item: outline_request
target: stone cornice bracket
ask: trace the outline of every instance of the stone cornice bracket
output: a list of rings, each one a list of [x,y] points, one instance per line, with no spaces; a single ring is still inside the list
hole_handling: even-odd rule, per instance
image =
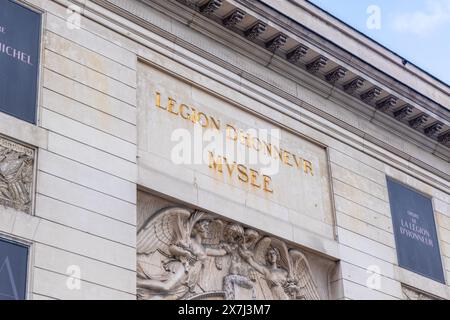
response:
[[[226,17],[224,18],[222,22],[225,27],[230,28],[234,27],[234,26],[242,21],[245,16],[246,13],[243,11],[239,9],[235,9]]]
[[[375,86],[375,87],[372,88],[360,95],[361,100],[369,104],[377,97],[381,94],[381,90],[380,88]]]
[[[425,125],[429,118],[430,117],[426,114],[422,114],[417,117],[409,121],[409,124],[412,128],[417,129],[424,125]]]
[[[319,55],[319,56],[309,63],[306,66],[307,71],[308,71],[313,74],[316,74],[320,69],[325,67],[328,61],[329,60],[325,57],[321,55]]]
[[[281,33],[279,33],[272,39],[267,42],[266,43],[265,45],[268,50],[272,52],[274,52],[286,44],[287,37],[285,34]]]
[[[380,111],[386,112],[387,111],[393,108],[396,104],[398,100],[399,99],[393,96],[389,96],[376,103],[376,108]]]
[[[337,68],[327,74],[325,77],[327,81],[334,85],[337,81],[345,77],[347,71],[346,69],[341,67],[337,67]]]
[[[438,141],[443,144],[447,146],[450,146],[450,131],[447,131],[447,132],[443,134],[438,137]]]
[[[257,39],[260,35],[264,33],[267,27],[268,26],[264,23],[260,21],[257,21],[256,23],[247,29],[244,33],[247,39],[252,40],[253,40]]]
[[[438,136],[443,127],[443,124],[440,122],[435,122],[435,123],[424,129],[424,132],[428,137],[435,138]]]
[[[397,110],[393,113],[395,118],[400,121],[402,120],[413,113],[414,109],[415,108],[410,105],[406,105]]]
[[[352,95],[359,89],[364,85],[365,80],[359,77],[357,77],[349,82],[343,86],[344,91],[351,95]]]
[[[288,61],[294,64],[296,64],[301,58],[307,54],[308,49],[309,48],[303,45],[299,45],[288,53],[287,56]]]
[[[211,0],[206,3],[207,4],[202,5],[199,9],[200,12],[207,15],[212,14],[222,6],[223,0]]]
[[[179,0],[177,1],[191,8],[195,9],[197,7],[196,4],[195,0]]]

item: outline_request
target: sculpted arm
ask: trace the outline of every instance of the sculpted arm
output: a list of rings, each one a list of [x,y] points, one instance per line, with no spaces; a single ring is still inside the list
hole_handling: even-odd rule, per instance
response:
[[[227,255],[227,253],[224,249],[220,249],[206,248],[205,251],[208,256],[223,256]]]
[[[188,251],[178,246],[174,245],[170,245],[169,250],[169,251],[173,256],[178,257],[184,257],[188,259],[192,258],[192,254]]]
[[[244,260],[258,272],[264,275],[267,275],[268,271],[269,270],[265,267],[256,262],[253,258],[250,252],[240,251],[240,253]]]

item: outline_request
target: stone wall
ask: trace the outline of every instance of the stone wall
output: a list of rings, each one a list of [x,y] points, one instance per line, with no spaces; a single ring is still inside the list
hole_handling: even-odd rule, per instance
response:
[[[292,78],[275,59],[257,52],[253,57],[234,40],[223,41],[232,37],[226,30],[191,28],[184,10],[174,2],[153,1],[151,6],[135,1],[80,1],[82,28],[70,28],[67,24],[69,0],[23,0],[43,12],[42,65],[38,125],[34,126],[0,113],[0,133],[2,137],[35,149],[36,155],[31,214],[9,207],[0,207],[0,236],[31,244],[28,299],[136,299],[136,234],[146,217],[139,208],[138,187],[157,195],[162,204],[171,203],[208,211],[276,237],[311,254],[314,261],[340,261],[330,278],[329,293],[322,298],[341,299],[406,299],[404,285],[439,298],[450,298],[450,287],[398,267],[386,182],[386,176],[390,176],[432,197],[446,279],[450,278],[450,204],[449,183],[433,172],[450,172],[449,162],[402,138],[401,131],[387,131],[375,119],[353,109],[355,101],[316,88],[305,75],[305,81]],[[147,93],[138,90],[138,66],[150,66],[237,108],[243,114],[259,114],[271,126],[280,127],[300,141],[323,148],[325,165],[322,183],[329,191],[322,194],[327,207],[323,217],[308,216],[295,206],[287,210],[279,203],[270,207],[249,192],[227,190],[228,185],[217,184],[217,188],[227,193],[228,197],[219,197],[207,170],[200,182],[183,167],[166,166],[155,157],[149,157],[138,144],[138,98],[143,94],[154,94],[151,87]],[[78,266],[81,273],[81,289],[72,289],[67,284],[72,266]],[[372,290],[366,285],[373,273],[370,269],[380,273],[381,285]],[[117,7],[102,7],[94,2],[123,6],[132,13],[121,17],[113,12]],[[165,89],[176,92],[177,88],[165,83]],[[148,214],[161,204],[143,209]],[[206,95],[197,95],[190,98],[209,99]],[[356,135],[354,130],[364,130],[364,136]],[[188,17],[198,22],[202,17]],[[172,11],[165,11],[164,2]]]

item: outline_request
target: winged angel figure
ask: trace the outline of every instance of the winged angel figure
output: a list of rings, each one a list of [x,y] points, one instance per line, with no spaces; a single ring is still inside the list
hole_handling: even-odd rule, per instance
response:
[[[192,292],[198,281],[204,264],[208,256],[220,257],[228,254],[223,248],[205,248],[203,242],[219,242],[213,240],[215,231],[222,228],[221,222],[217,220],[207,219],[205,213],[196,211],[191,213],[188,209],[173,207],[162,210],[147,220],[137,234],[137,248],[138,252],[137,265],[138,299],[177,299],[185,297],[188,293]],[[161,273],[161,263],[163,268]]]
[[[313,280],[309,264],[305,256],[299,251],[293,249],[289,250],[284,242],[274,238],[268,237],[264,237],[257,243],[253,254],[251,251],[242,251],[240,254],[253,268],[263,276],[269,287],[272,293],[273,299],[280,300],[289,300],[293,299],[308,300],[318,300],[320,299],[315,282]]]

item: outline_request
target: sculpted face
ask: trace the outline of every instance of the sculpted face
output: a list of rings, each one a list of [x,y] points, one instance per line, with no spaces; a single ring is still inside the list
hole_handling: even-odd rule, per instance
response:
[[[203,238],[207,236],[208,221],[204,220],[200,221],[195,225],[193,232],[194,230],[194,235],[199,235]]]
[[[267,259],[270,264],[275,264],[278,260],[278,253],[275,248],[271,248],[267,253]]]

